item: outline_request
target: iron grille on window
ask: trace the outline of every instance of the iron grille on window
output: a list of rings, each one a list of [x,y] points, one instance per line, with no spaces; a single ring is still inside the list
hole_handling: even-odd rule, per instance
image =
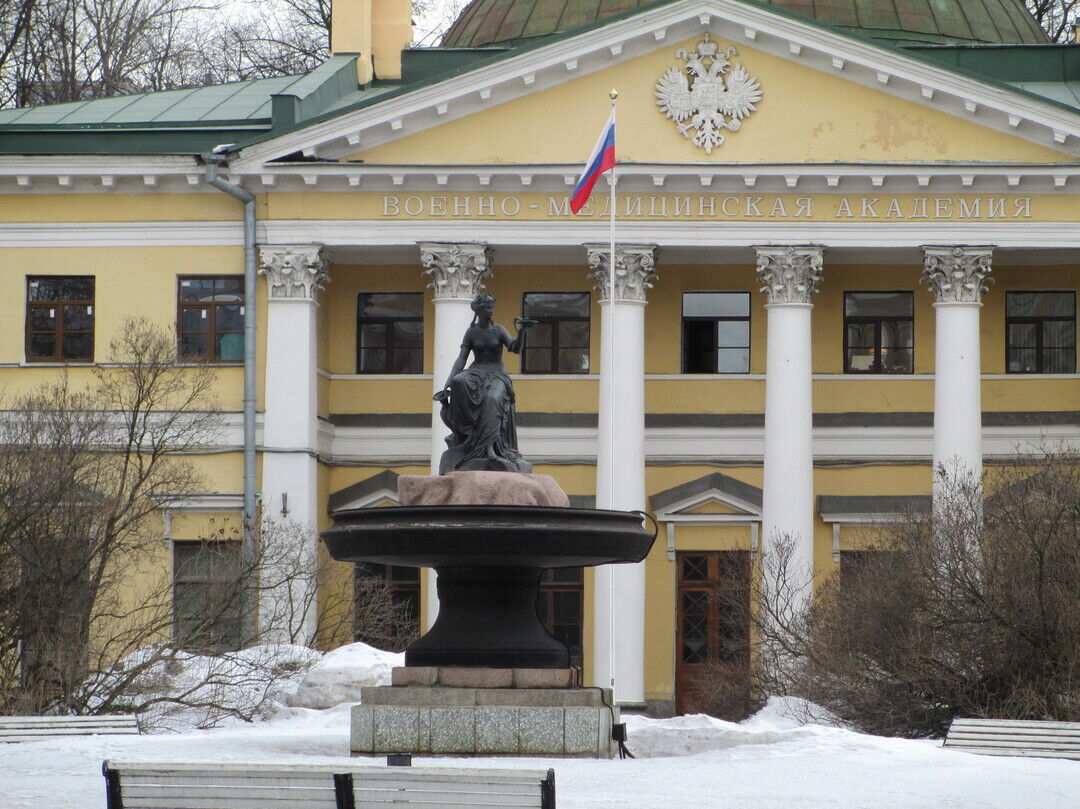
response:
[[[244,354],[244,284],[242,276],[214,276],[210,277],[180,277],[178,291],[178,326],[179,354],[181,359],[214,362],[242,362]]]
[[[360,293],[358,297],[357,320],[357,373],[404,374],[419,374],[423,372],[423,293]]]
[[[913,293],[909,291],[869,291],[865,292],[846,292],[844,298],[844,373],[883,374],[909,374],[913,372]]]
[[[682,369],[685,374],[708,373],[748,373],[750,365],[750,297],[748,292],[689,292],[683,294],[682,309]]]
[[[1007,372],[1012,373],[1074,373],[1076,368],[1075,292],[1026,292],[1008,292],[1006,296],[1006,338]]]
[[[522,364],[522,373],[584,374],[589,372],[590,317],[591,295],[587,292],[525,292],[523,298],[523,313],[525,317],[537,320],[538,324],[529,331]]]
[[[94,353],[94,311],[95,279],[91,276],[32,276],[27,278],[26,329],[26,357],[28,361],[92,361]]]

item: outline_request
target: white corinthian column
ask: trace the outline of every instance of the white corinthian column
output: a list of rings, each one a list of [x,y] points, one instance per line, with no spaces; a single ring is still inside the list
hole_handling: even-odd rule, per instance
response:
[[[813,487],[812,412],[811,296],[818,291],[822,270],[822,248],[818,246],[757,247],[757,274],[767,301],[767,341],[762,526],[762,539],[766,556],[766,572],[781,572],[770,567],[779,543],[791,544],[792,554],[787,565],[787,582],[769,581],[766,586],[789,588],[783,597],[793,611],[805,606],[812,596],[814,512]]]
[[[646,506],[644,474],[645,458],[644,413],[644,314],[647,292],[655,278],[655,245],[621,245],[616,248],[615,285],[614,296],[609,288],[610,245],[586,245],[589,277],[595,281],[600,294],[601,320],[601,349],[596,498],[597,508],[624,510],[644,510]],[[644,705],[644,634],[645,562],[634,564],[605,565],[595,569],[593,658],[595,686],[613,687],[615,700],[622,705]]]
[[[264,539],[265,557],[259,612],[259,627],[262,638],[279,642],[313,643],[316,629],[315,578],[317,562],[317,412],[316,295],[329,281],[321,245],[262,246],[260,274],[266,278],[268,293],[262,470],[262,513],[271,530]]]
[[[924,246],[924,269],[922,279],[935,295],[934,458],[935,506],[939,505],[939,474],[942,469],[950,476],[969,476],[977,484],[981,481],[982,465],[980,334],[981,298],[990,275],[993,246]]]
[[[473,318],[471,303],[474,297],[485,289],[483,281],[491,275],[491,251],[485,244],[448,243],[419,243],[423,273],[430,277],[435,313],[434,327],[433,394],[441,390],[459,352],[463,337]],[[440,418],[440,405],[433,401],[432,406],[430,457],[431,474],[438,475],[440,458],[446,449],[445,438],[450,434]],[[434,570],[426,569],[426,611],[425,630],[430,628],[438,615],[437,578]]]

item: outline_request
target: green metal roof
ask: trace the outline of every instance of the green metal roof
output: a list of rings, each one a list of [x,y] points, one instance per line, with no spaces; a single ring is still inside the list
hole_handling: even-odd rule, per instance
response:
[[[835,27],[858,30],[871,37],[889,40],[934,43],[973,41],[996,43],[1046,43],[1047,36],[1024,7],[1023,0],[759,0],[761,5],[772,5]],[[473,47],[515,41],[569,30],[651,4],[655,0],[472,0],[444,36],[441,45],[451,47]]]

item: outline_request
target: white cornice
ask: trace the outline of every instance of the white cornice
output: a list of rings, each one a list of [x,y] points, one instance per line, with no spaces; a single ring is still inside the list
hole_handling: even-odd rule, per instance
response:
[[[751,247],[761,244],[801,244],[810,242],[832,247],[889,248],[913,249],[923,244],[995,243],[999,248],[1080,249],[1080,228],[1069,222],[872,222],[860,223],[767,221],[732,221],[718,222],[640,220],[619,222],[620,239],[629,242],[652,242],[664,247]],[[605,220],[561,221],[411,220],[264,220],[258,223],[258,243],[285,245],[316,241],[331,247],[414,246],[418,239],[452,242],[481,241],[494,245],[573,246],[602,241],[609,235]],[[177,222],[136,222],[0,223],[0,248],[202,246],[242,246],[242,222],[202,221]]]
[[[685,0],[636,14],[439,82],[248,147],[233,164],[241,172],[258,171],[266,162],[304,149],[332,159],[396,139],[610,66],[709,30],[717,39],[752,43],[753,47],[781,57],[980,124],[1073,155],[1080,154],[1080,114],[1003,87],[995,86],[867,42],[734,0]]]

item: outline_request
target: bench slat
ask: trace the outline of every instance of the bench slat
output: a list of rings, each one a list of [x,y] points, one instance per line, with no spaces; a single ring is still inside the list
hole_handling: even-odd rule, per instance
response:
[[[120,770],[123,774],[148,773],[173,774],[181,772],[203,772],[215,774],[252,772],[257,774],[294,772],[303,773],[350,773],[357,777],[371,776],[392,772],[404,778],[419,779],[427,777],[441,780],[457,778],[462,779],[488,778],[501,779],[514,779],[528,782],[544,780],[547,776],[547,770],[531,769],[506,769],[451,767],[387,767],[381,764],[363,765],[354,765],[347,761],[342,763],[298,763],[218,762],[135,762],[120,760],[107,760],[104,765],[108,769]]]
[[[12,716],[0,717],[0,728],[12,726],[59,726],[105,724],[128,725],[137,725],[137,718],[133,715],[95,715],[93,716]]]
[[[982,726],[996,728],[1025,728],[1068,730],[1076,731],[1080,730],[1080,723],[1033,720],[1009,720],[962,718],[957,718],[952,721],[950,729],[977,726]]]
[[[1018,749],[978,748],[956,747],[950,747],[949,750],[987,755],[1053,758],[1080,760],[1076,752],[1058,751],[1037,751]]]
[[[956,718],[951,724],[943,746],[948,749],[979,754],[1080,759],[1080,723],[1062,722],[1046,722],[1031,720],[1007,720]]]

